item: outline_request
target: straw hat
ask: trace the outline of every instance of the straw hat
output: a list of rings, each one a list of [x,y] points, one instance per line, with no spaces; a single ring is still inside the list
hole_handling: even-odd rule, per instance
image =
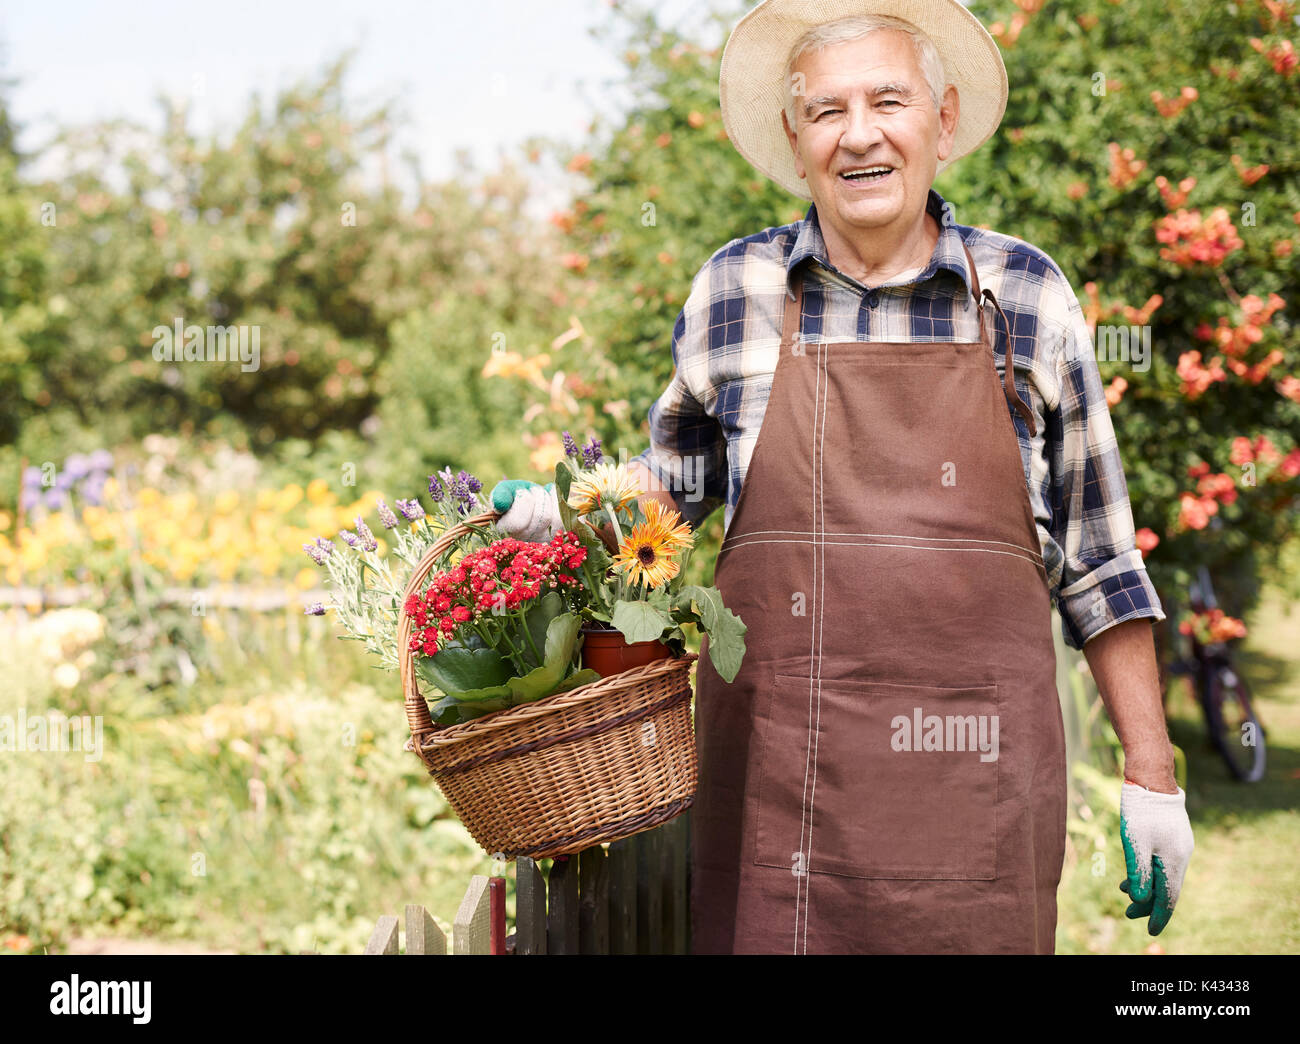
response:
[[[1007,73],[997,44],[976,17],[956,0],[765,0],[739,20],[726,45],[721,62],[720,97],[723,125],[733,145],[754,167],[798,197],[811,200],[807,185],[799,176],[781,118],[786,98],[785,63],[795,41],[811,27],[850,16],[877,14],[898,17],[916,26],[932,40],[943,62],[947,82],[957,86],[961,112],[952,151],[947,158],[938,161],[937,172],[978,147],[994,133],[1005,111],[1008,94]]]

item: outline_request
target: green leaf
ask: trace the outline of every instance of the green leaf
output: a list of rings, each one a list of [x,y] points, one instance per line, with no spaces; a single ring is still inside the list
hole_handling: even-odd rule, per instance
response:
[[[619,601],[614,607],[612,623],[621,631],[628,642],[652,641],[660,638],[664,631],[672,626],[672,621],[660,610],[647,602],[637,601]]]
[[[540,599],[530,605],[524,614],[524,624],[537,648],[544,651],[550,624],[564,611],[564,599],[558,591],[550,591]],[[525,642],[523,658],[532,666],[540,665],[538,658],[532,651],[532,646]]]
[[[706,588],[695,585],[686,585],[679,593],[679,598],[693,600],[698,607],[701,624],[708,635],[708,650],[711,661],[720,676],[727,682],[733,681],[739,671],[746,649],[744,638],[747,628],[741,619],[724,606],[720,594],[716,588]]]
[[[544,663],[522,677],[511,678],[508,682],[513,705],[535,701],[555,692],[571,667],[572,656],[582,623],[581,617],[574,613],[566,613],[551,620],[545,638]]]
[[[577,671],[562,681],[552,694],[568,691],[599,680],[602,676],[592,668],[584,668]]]
[[[418,676],[444,693],[475,691],[503,686],[513,673],[510,663],[495,650],[488,647],[476,633],[471,639],[455,640],[445,646],[433,657],[416,654],[416,671]]]

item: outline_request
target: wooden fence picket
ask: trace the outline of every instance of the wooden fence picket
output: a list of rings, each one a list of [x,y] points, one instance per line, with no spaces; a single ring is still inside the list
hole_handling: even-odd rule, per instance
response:
[[[515,931],[503,939],[492,937],[504,935],[506,879],[474,875],[453,920],[453,954],[511,953],[521,955],[566,954],[686,954],[690,952],[690,811],[662,826],[603,846],[597,845],[569,857],[556,857],[545,875],[536,861],[523,856],[515,860]],[[405,953],[446,955],[447,939],[425,907],[409,903],[405,908]],[[395,954],[399,952],[399,918],[385,915],[379,918],[364,951],[368,954]]]
[[[490,911],[489,878],[482,875],[474,875],[453,921],[453,946],[455,955],[477,955],[490,953]]]
[[[608,858],[602,846],[594,846],[579,854],[579,921],[580,953],[607,955],[610,951],[610,924]]]
[[[516,916],[515,953],[522,955],[543,955],[547,953],[546,881],[535,861],[527,856],[516,859]]]
[[[446,955],[446,938],[424,906],[409,904],[405,908],[406,930],[406,953],[420,955]]]
[[[364,954],[390,955],[398,953],[398,919],[394,916],[386,915],[380,917],[364,950]]]

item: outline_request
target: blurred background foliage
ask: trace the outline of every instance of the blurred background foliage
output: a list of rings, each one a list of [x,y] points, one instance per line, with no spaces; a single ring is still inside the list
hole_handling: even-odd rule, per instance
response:
[[[300,543],[374,516],[376,500],[421,495],[432,471],[467,468],[489,487],[504,475],[547,481],[562,450],[559,432],[602,438],[606,454],[630,459],[645,447],[647,411],[672,375],[671,333],[695,272],[727,241],[803,217],[808,205],[759,176],[726,140],[716,100],[721,40],[747,4],[715,3],[710,39],[684,38],[645,5],[614,2],[598,34],[624,61],[629,107],[596,119],[583,141],[533,140],[489,171],[463,161],[454,179],[431,182],[408,155],[414,195],[365,174],[389,169],[390,108],[355,105],[346,88],[349,54],[270,100],[254,96],[230,133],[198,136],[184,110],[164,101],[157,127],[114,123],[65,129],[51,146],[67,159],[56,181],[27,177],[0,88],[0,583],[21,591],[0,645],[16,649],[59,621],[41,592],[77,586],[101,630],[43,657],[9,656],[0,712],[104,714],[109,730],[104,761],[0,758],[0,787],[15,797],[0,813],[0,951],[61,947],[84,931],[148,932],[225,940],[237,949],[359,949],[375,917],[417,896],[447,921],[470,873],[490,869],[403,744],[400,686],[300,609],[316,581]],[[1174,623],[1190,568],[1209,563],[1230,613],[1252,613],[1266,587],[1295,598],[1300,570],[1292,567],[1300,468],[1300,353],[1294,321],[1300,209],[1295,2],[1000,0],[970,5],[1001,43],[1012,89],[995,138],[935,181],[960,222],[1015,235],[1047,251],[1071,282],[1091,323],[1150,325],[1152,368],[1101,362],[1146,560]],[[1121,866],[1110,792],[1119,752],[1081,658],[1058,645],[1074,777],[1069,892],[1088,916],[1062,926],[1061,947],[1093,952],[1147,945],[1095,868],[1097,850]],[[152,330],[175,322],[259,327],[260,369],[155,361]],[[227,582],[282,590],[289,608],[255,613],[195,606],[175,594]],[[535,214],[535,175],[548,162],[566,171],[572,200],[543,220]],[[721,511],[701,529],[688,573],[708,584],[721,534]],[[108,450],[111,476],[91,485],[61,481],[85,455]],[[1255,668],[1293,702],[1297,685],[1286,659],[1269,651]],[[1271,709],[1278,739],[1300,735],[1290,702]],[[1189,804],[1198,801],[1196,771],[1217,769],[1188,750]],[[1290,743],[1278,752],[1275,784],[1300,766]],[[1176,736],[1199,736],[1185,692],[1170,707],[1189,722]],[[1233,945],[1223,937],[1183,936],[1185,947]],[[1284,647],[1294,632],[1272,627],[1270,651]],[[193,854],[205,853],[208,876],[193,874]]]

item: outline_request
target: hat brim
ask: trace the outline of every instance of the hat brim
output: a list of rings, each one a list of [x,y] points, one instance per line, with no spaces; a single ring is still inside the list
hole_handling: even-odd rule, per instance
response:
[[[959,118],[951,153],[937,163],[937,172],[977,148],[993,134],[1005,113],[1009,83],[999,47],[978,19],[956,0],[766,0],[739,20],[727,42],[720,65],[720,105],[724,128],[735,148],[759,171],[796,196],[811,201],[806,181],[799,177],[781,117],[785,102],[784,66],[793,43],[811,27],[846,17],[872,14],[891,15],[915,25],[933,41],[943,61],[947,82],[956,86],[960,101]]]

